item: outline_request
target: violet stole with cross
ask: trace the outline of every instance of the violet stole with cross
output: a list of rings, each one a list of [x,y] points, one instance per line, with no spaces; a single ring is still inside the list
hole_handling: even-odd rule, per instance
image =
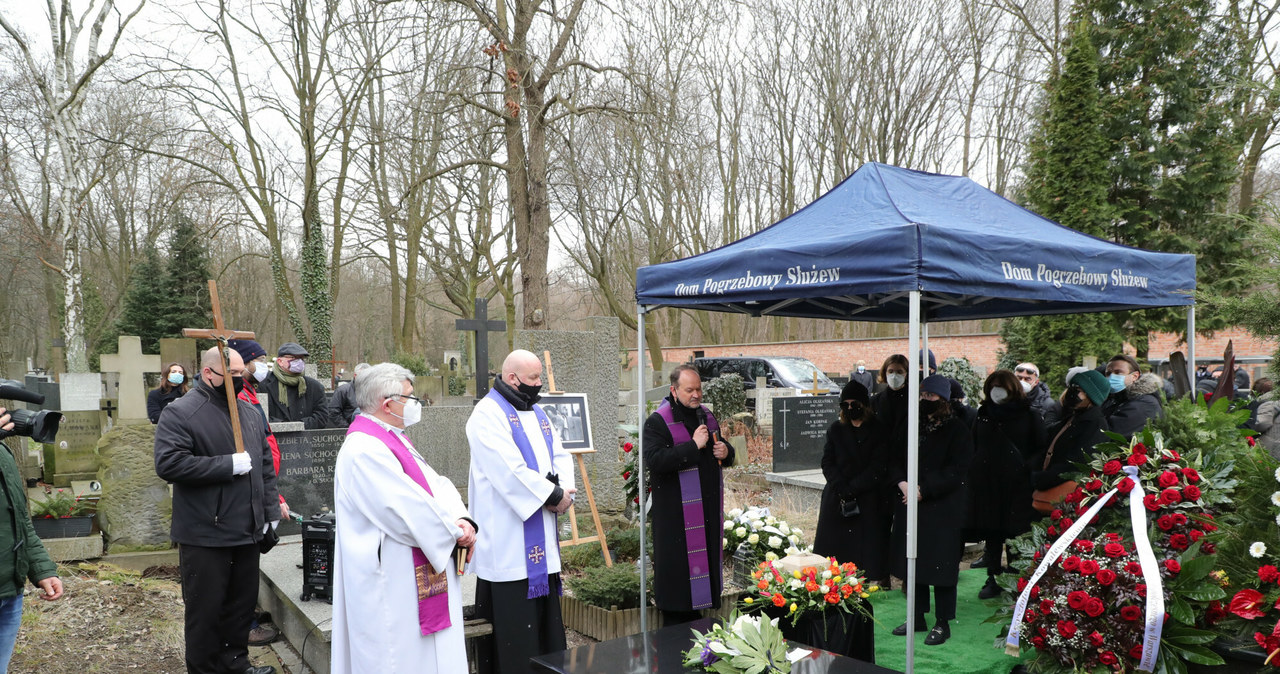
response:
[[[701,489],[699,468],[696,466],[678,471],[682,513],[690,581],[691,609],[710,608],[713,604],[713,591],[711,587],[711,565],[705,528],[705,513]],[[675,444],[690,442],[692,438],[683,422],[676,421],[669,401],[664,401],[657,410],[657,414],[664,420]],[[719,430],[718,422],[711,413],[706,411],[706,426],[713,433]],[[723,537],[722,531],[717,540]]]

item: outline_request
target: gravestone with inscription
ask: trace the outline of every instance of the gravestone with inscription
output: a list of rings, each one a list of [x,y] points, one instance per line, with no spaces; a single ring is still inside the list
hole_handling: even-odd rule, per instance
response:
[[[773,472],[783,472],[820,469],[827,430],[839,416],[838,396],[798,396],[773,400]]]
[[[118,354],[102,354],[101,359],[101,368],[103,372],[119,372],[118,399],[119,409],[117,418],[120,423],[142,422],[147,424],[145,373],[157,373],[161,371],[160,355],[142,354],[140,337],[135,336],[119,336],[118,341]]]
[[[334,469],[338,452],[345,438],[346,429],[327,429],[305,430],[299,422],[272,423],[272,429],[281,453],[280,473],[277,479],[277,488],[285,498],[291,510],[308,518],[326,508],[332,511],[334,507],[333,491]],[[281,523],[279,533],[283,535],[301,533],[298,525],[291,521]]]
[[[91,480],[96,478],[99,464],[95,448],[101,436],[101,420],[99,410],[63,411],[63,416],[54,443],[43,445],[45,473],[45,480],[57,486],[70,486],[72,480]]]
[[[70,411],[96,411],[100,409],[100,401],[103,396],[102,376],[97,373],[64,373],[59,376],[61,410],[65,412]]]

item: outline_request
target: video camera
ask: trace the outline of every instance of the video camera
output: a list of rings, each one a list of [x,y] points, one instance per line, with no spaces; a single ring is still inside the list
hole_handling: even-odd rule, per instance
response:
[[[27,436],[40,443],[53,443],[63,416],[60,412],[45,410],[35,412],[24,409],[11,409],[7,411],[15,427],[10,431],[0,430],[0,438],[15,436]],[[19,382],[0,378],[0,400],[20,401],[35,404],[43,404],[45,399],[44,395],[28,391]]]

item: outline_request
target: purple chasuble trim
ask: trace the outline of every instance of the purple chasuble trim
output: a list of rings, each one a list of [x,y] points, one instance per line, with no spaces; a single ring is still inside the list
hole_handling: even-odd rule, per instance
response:
[[[691,603],[693,609],[710,608],[713,603],[711,583],[711,552],[707,548],[707,538],[705,528],[705,514],[699,468],[696,466],[678,471],[685,540],[688,557]],[[692,442],[692,438],[683,422],[675,421],[672,408],[669,401],[664,400],[656,411],[667,425],[674,444]],[[718,422],[708,409],[703,407],[706,417],[706,424],[709,430],[714,432],[719,430]],[[724,535],[722,530],[716,540],[721,540]],[[719,554],[714,557],[719,562]]]
[[[437,572],[420,548],[414,547],[412,551],[415,579],[418,590],[418,621],[421,635],[426,636],[450,627],[447,587],[447,569]],[[358,432],[367,434],[383,443],[397,459],[405,473],[430,495],[434,495],[420,467],[411,452],[397,434],[391,432],[369,417],[357,414],[348,429],[347,435]],[[443,588],[439,587],[443,581]]]
[[[541,507],[523,522],[524,543],[528,584],[528,600],[549,595],[548,554]],[[505,414],[509,423],[514,441],[527,466],[536,471],[539,465],[528,438],[524,432],[515,409],[496,389],[491,389],[486,397],[494,400]],[[554,469],[554,454],[551,424],[542,409],[535,404],[531,407],[537,418],[547,445],[548,456]]]

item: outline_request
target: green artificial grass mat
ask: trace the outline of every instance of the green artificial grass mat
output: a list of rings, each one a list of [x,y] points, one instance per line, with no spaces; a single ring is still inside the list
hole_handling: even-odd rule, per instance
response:
[[[924,674],[1007,674],[1020,660],[1005,654],[1002,640],[998,649],[995,645],[1003,625],[984,622],[995,613],[998,600],[991,600],[991,606],[976,597],[986,580],[985,568],[959,571],[957,618],[950,623],[951,637],[944,644],[936,646],[925,645],[924,639],[928,632],[915,633],[915,671]],[[905,672],[906,652],[906,638],[895,636],[890,632],[906,620],[906,596],[896,586],[893,590],[877,592],[871,596],[876,620],[875,628],[876,664],[889,669]],[[925,616],[928,626],[932,627],[935,621],[931,613]]]

